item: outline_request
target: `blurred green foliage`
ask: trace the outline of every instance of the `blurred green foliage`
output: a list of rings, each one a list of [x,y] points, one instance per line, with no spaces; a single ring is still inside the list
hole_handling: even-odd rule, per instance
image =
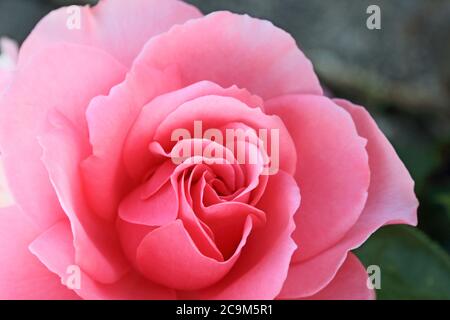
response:
[[[450,299],[450,257],[443,250],[417,229],[404,226],[389,226],[383,228],[378,232],[361,248],[355,252],[366,265],[378,265],[381,270],[381,289],[377,291],[377,299]]]

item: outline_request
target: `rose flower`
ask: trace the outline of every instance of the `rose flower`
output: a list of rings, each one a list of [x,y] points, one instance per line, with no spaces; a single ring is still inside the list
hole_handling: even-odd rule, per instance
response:
[[[0,298],[18,299],[372,299],[375,293],[366,286],[367,272],[351,251],[361,245],[376,229],[389,224],[416,224],[417,203],[410,175],[370,115],[360,106],[326,97],[311,64],[290,35],[269,22],[228,12],[217,12],[204,16],[194,7],[179,1],[136,0],[130,1],[104,0],[94,7],[61,8],[43,18],[22,45],[16,62],[11,45],[2,57],[11,57],[0,68],[0,151],[6,183],[2,186],[0,221]]]

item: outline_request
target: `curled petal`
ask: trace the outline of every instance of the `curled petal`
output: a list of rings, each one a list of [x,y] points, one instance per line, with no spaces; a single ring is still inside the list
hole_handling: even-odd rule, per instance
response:
[[[141,271],[145,274],[147,278],[153,281],[178,290],[194,290],[204,288],[217,282],[226,275],[236,262],[251,230],[251,225],[250,221],[247,223],[242,236],[242,240],[240,246],[234,255],[228,261],[218,261],[205,256],[201,254],[183,226],[182,221],[178,220],[168,225],[157,229],[144,238],[137,250],[137,261]]]

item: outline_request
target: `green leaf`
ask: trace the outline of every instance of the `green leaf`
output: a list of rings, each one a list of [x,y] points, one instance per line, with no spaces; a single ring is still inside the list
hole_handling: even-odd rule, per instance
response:
[[[355,252],[361,260],[365,266],[378,265],[381,270],[381,289],[377,291],[377,299],[450,299],[450,258],[447,253],[434,243],[419,229],[405,226],[390,226],[383,228],[375,234],[360,248]]]

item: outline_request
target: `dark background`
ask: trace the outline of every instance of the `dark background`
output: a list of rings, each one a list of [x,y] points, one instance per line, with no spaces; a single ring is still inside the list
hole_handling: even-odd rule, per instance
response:
[[[206,13],[217,10],[228,10],[270,20],[293,35],[302,49],[313,62],[320,79],[333,95],[349,99],[367,107],[394,146],[416,181],[416,192],[421,203],[419,211],[419,229],[401,226],[387,227],[373,235],[366,244],[356,252],[366,266],[374,264],[381,267],[381,290],[376,291],[379,299],[450,299],[450,55],[450,0],[341,0],[337,1],[299,0],[188,0]],[[7,36],[22,42],[42,16],[61,5],[95,3],[98,1],[45,0],[0,0],[0,36]],[[381,30],[370,30],[365,26],[368,15],[365,10],[371,3],[381,7]]]

